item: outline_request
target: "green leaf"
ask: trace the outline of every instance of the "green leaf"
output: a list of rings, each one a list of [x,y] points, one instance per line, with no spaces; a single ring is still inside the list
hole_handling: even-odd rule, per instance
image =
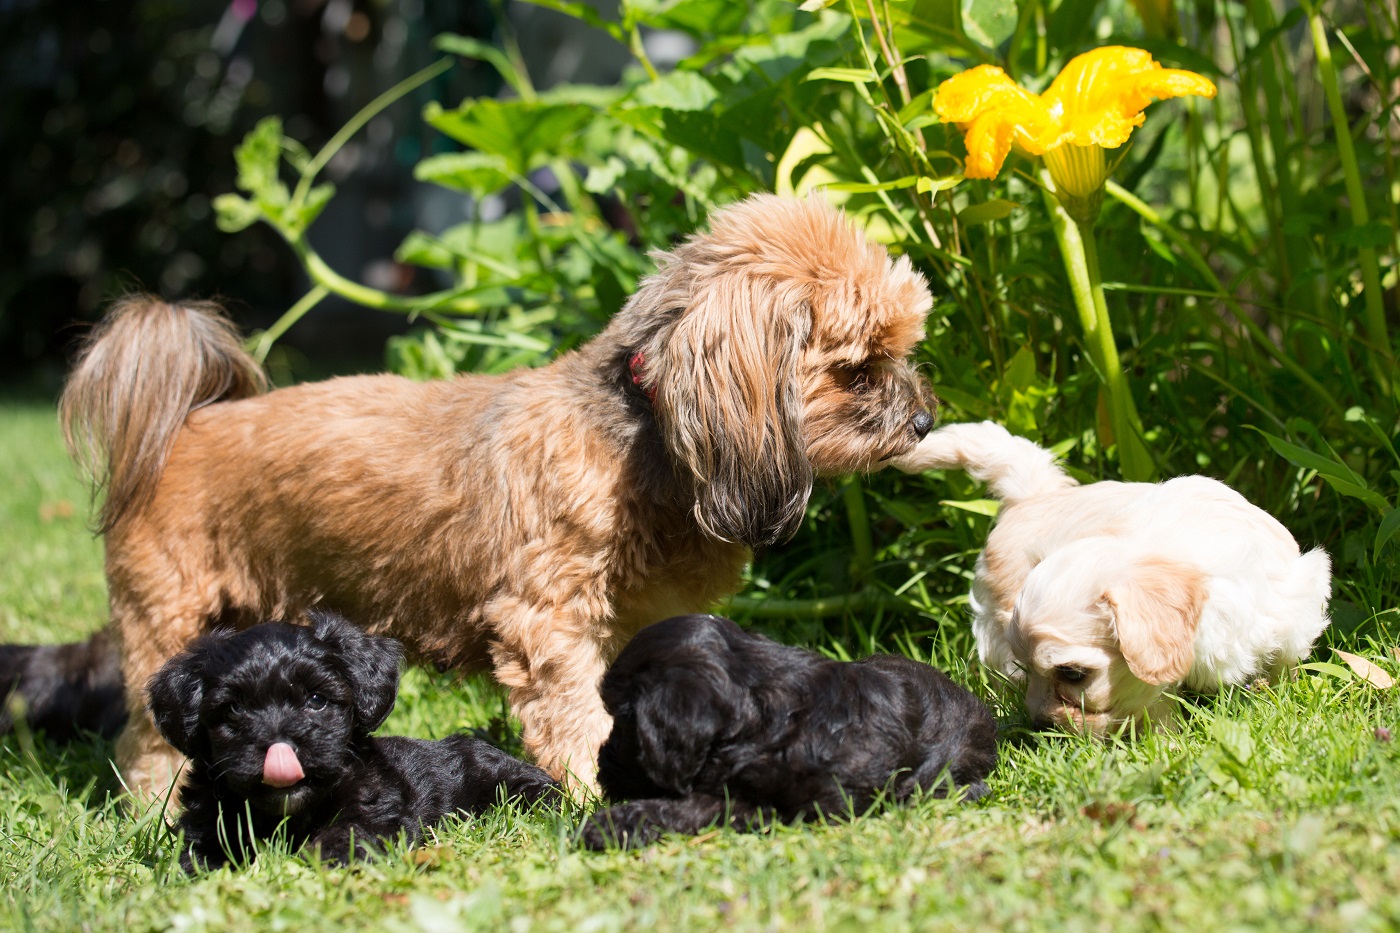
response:
[[[1034,383],[1036,375],[1035,357],[1030,347],[1024,346],[1019,349],[1006,366],[1003,382],[1017,390],[1024,390]]]
[[[1378,563],[1381,550],[1400,529],[1400,509],[1393,509],[1384,514],[1377,531],[1373,548],[1373,563]]]
[[[675,71],[659,79],[640,86],[633,94],[633,100],[641,106],[653,106],[676,111],[702,111],[707,109],[719,99],[720,95],[712,83],[699,73],[692,71]]]
[[[905,176],[905,177],[885,182],[872,183],[850,182],[835,182],[824,186],[831,190],[850,193],[868,193],[902,189],[915,186],[919,180],[917,176]]]
[[[305,199],[296,210],[294,215],[290,205],[284,213],[284,223],[299,230],[304,230],[312,224],[333,196],[335,191],[334,185],[328,183],[315,186],[306,194]]]
[[[257,206],[240,196],[229,193],[215,197],[213,204],[216,214],[216,223],[220,230],[229,233],[237,233],[264,218],[264,214]]]
[[[940,500],[941,505],[985,516],[994,517],[999,513],[1000,504],[997,500],[985,499],[975,500]]]
[[[447,249],[435,238],[420,231],[413,231],[404,240],[394,253],[397,262],[428,268],[447,270],[454,270],[457,265],[457,256],[451,251]]]
[[[235,151],[238,187],[250,195],[254,201],[261,201],[271,204],[285,205],[289,200],[287,188],[279,179],[279,165],[282,148],[282,124],[280,118],[275,116],[262,119],[245,137]]]
[[[1389,511],[1391,507],[1390,502],[1383,496],[1364,485],[1358,485],[1330,475],[1320,474],[1323,480],[1329,484],[1333,489],[1343,495],[1360,500],[1383,512]]]
[[[807,74],[804,80],[808,81],[827,80],[848,83],[872,83],[878,81],[878,77],[871,69],[859,68],[827,67],[815,69]]]
[[[441,132],[478,150],[500,156],[509,171],[518,176],[525,175],[552,154],[558,152],[561,142],[571,137],[597,115],[593,110],[572,104],[517,100],[504,101],[488,98],[468,99],[457,110],[447,111],[434,102],[425,107],[425,119]]]
[[[620,24],[604,20],[593,6],[580,2],[570,2],[570,0],[526,0],[526,2],[567,15],[606,32],[621,44],[627,45],[627,38]]]
[[[900,108],[898,115],[899,122],[907,126],[911,120],[930,113],[932,108],[932,102],[938,88],[931,88],[914,96],[909,103]]]
[[[990,49],[996,49],[1015,32],[1018,16],[1015,0],[962,0],[962,14],[961,19],[964,32],[968,37]]]
[[[1343,495],[1361,500],[1383,512],[1390,511],[1390,504],[1385,497],[1370,489],[1365,479],[1344,464],[1320,455],[1312,451],[1284,440],[1254,427],[1278,454],[1296,466],[1316,471],[1326,482]]]
[[[965,176],[960,173],[941,177],[931,177],[923,176],[919,177],[916,190],[921,193],[935,193],[953,188],[963,181]]]
[[[505,159],[497,153],[477,152],[447,153],[429,157],[418,163],[414,170],[414,178],[447,188],[468,192],[479,198],[497,192],[510,185],[512,180],[508,173]]]
[[[702,39],[710,39],[717,36],[727,36],[742,30],[750,5],[729,0],[630,0],[625,5],[638,21],[657,29],[677,29]]]
[[[960,0],[916,0],[910,11],[909,24],[912,28],[927,35],[945,39],[963,35],[962,14],[962,5]]]
[[[1177,258],[1156,228],[1143,223],[1139,228],[1144,240],[1152,251],[1169,264],[1173,266],[1177,266]]]
[[[1344,681],[1351,681],[1355,676],[1343,666],[1328,662],[1311,662],[1299,665],[1300,669],[1327,675],[1336,679]]]
[[[1005,219],[1019,206],[1016,202],[1004,199],[994,199],[982,203],[970,205],[958,213],[958,220],[965,225],[975,225]]]

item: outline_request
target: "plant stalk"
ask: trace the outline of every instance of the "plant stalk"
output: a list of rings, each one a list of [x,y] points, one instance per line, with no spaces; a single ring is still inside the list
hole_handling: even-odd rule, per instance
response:
[[[1042,166],[1040,172],[1044,195],[1055,235],[1060,248],[1076,309],[1089,353],[1102,381],[1122,473],[1129,481],[1149,481],[1156,477],[1156,466],[1144,443],[1144,432],[1118,354],[1103,288],[1092,224],[1077,222],[1070,217],[1054,193],[1054,184],[1047,169]]]
[[[1318,6],[1307,3],[1306,8],[1321,81],[1333,122],[1338,159],[1342,167],[1353,226],[1360,227],[1369,224],[1369,215],[1355,152],[1324,23]],[[1390,376],[1394,368],[1394,359],[1385,317],[1377,257],[1374,247],[1362,246],[1357,249],[1361,267],[1366,327],[1373,345],[1369,356],[1372,372],[1384,391],[1389,392]]]

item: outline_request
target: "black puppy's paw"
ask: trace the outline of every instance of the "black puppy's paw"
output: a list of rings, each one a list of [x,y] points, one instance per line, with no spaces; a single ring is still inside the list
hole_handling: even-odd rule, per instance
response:
[[[594,851],[600,851],[612,848],[629,849],[645,847],[659,840],[666,831],[666,827],[656,820],[655,808],[650,801],[634,801],[598,811],[590,816],[581,828],[580,839],[585,848]]]
[[[308,843],[309,848],[318,852],[321,862],[327,866],[336,867],[343,866],[355,861],[366,860],[378,854],[379,850],[372,845],[376,840],[372,833],[362,827],[351,825],[334,825],[313,836]]]

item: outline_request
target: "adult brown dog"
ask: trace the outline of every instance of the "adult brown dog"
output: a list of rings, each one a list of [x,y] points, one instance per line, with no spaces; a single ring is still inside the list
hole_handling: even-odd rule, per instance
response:
[[[713,214],[710,229],[657,256],[659,267],[595,340],[544,368],[423,383],[388,375],[342,378],[262,393],[263,375],[217,308],[136,298],[121,302],[95,332],[64,394],[61,412],[71,445],[107,493],[101,516],[112,617],[127,685],[143,685],[165,662],[215,625],[297,618],[317,604],[403,642],[411,656],[460,670],[490,665],[522,723],[525,745],[549,773],[592,788],[598,750],[611,726],[597,689],[607,663],[637,629],[660,618],[705,608],[735,589],[751,548],[790,538],[803,518],[813,478],[870,470],[911,449],[933,424],[931,391],[908,363],[931,303],[926,282],[905,257],[894,260],[821,202],[756,196]],[[180,756],[160,738],[133,687],[116,755],[129,788],[152,794],[168,788]]]

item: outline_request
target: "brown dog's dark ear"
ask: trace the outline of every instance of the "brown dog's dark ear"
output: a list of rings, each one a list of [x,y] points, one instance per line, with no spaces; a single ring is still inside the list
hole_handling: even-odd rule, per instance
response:
[[[695,482],[695,517],[701,528],[714,537],[756,547],[786,540],[801,526],[814,475],[806,455],[799,363],[811,326],[811,311],[796,289],[781,290],[761,276],[732,274],[714,275],[693,283],[690,302],[663,338],[659,352],[648,363],[648,383],[654,388],[657,417],[672,456],[690,472]]]
[[[206,746],[199,719],[205,691],[205,672],[206,650],[210,640],[225,637],[221,632],[197,640],[185,651],[171,659],[152,677],[147,686],[147,706],[160,733],[171,745],[188,758],[199,759]]]
[[[403,652],[400,643],[393,639],[370,635],[338,615],[324,610],[313,610],[310,615],[316,638],[328,646],[345,674],[352,693],[356,729],[368,734],[382,724],[395,705]]]
[[[1204,575],[1196,567],[1161,559],[1147,558],[1133,563],[1130,577],[1104,594],[1104,600],[1112,614],[1121,653],[1133,675],[1146,683],[1160,686],[1182,682],[1188,674],[1194,659],[1194,643],[1202,611],[1208,596]]]

